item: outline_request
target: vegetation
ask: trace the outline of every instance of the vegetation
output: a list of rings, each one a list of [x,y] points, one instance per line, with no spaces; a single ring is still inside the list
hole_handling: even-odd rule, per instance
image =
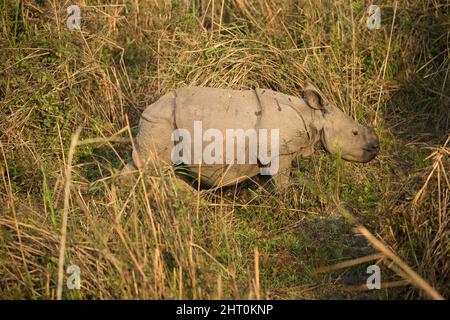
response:
[[[364,227],[444,297],[449,297],[449,144],[450,98],[449,1],[429,0],[377,1],[381,9],[381,29],[369,30],[366,26],[368,1],[243,1],[200,0],[170,1],[92,0],[80,1],[82,30],[67,29],[67,1],[0,0],[0,298],[56,299],[60,250],[65,258],[63,273],[70,264],[81,267],[81,290],[70,290],[63,286],[63,299],[198,299],[233,298],[304,299],[416,299],[432,297],[366,236],[354,233],[354,227]],[[223,190],[194,190],[175,182],[173,168],[157,165],[129,187],[118,183],[118,174],[131,155],[131,137],[135,134],[141,111],[168,91],[186,85],[240,88],[264,87],[299,96],[306,79],[311,79],[326,95],[329,100],[362,123],[373,124],[381,138],[381,154],[369,164],[355,164],[336,159],[318,149],[311,159],[299,159],[286,193],[264,191],[247,184]],[[367,267],[375,263],[381,267],[382,290],[366,290]]]

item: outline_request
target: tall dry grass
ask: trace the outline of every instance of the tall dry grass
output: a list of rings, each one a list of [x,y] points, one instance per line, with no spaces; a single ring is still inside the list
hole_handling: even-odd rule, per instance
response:
[[[324,298],[423,298],[448,296],[449,150],[449,92],[448,1],[381,1],[382,29],[369,31],[365,26],[367,2],[363,1],[111,1],[81,1],[82,31],[66,29],[68,1],[36,1],[0,2],[0,159],[0,297],[42,299],[77,299]],[[265,87],[298,96],[306,78],[314,81],[330,100],[360,122],[374,124],[381,137],[382,151],[378,159],[364,166],[334,160],[320,150],[308,161],[301,160],[287,193],[281,194],[245,188],[212,191],[192,189],[176,182],[173,169],[153,160],[152,171],[139,173],[138,179],[128,186],[117,181],[118,172],[128,160],[140,111],[167,91],[186,85],[242,88]],[[364,286],[365,264],[383,262],[383,290],[368,293]],[[371,234],[369,243],[352,235],[353,222],[339,214],[338,207],[344,205]],[[81,269],[81,290],[67,290],[65,269],[73,263]],[[384,253],[393,253],[427,284],[410,277]],[[369,246],[375,239],[388,249],[381,255]],[[82,128],[77,146],[69,147],[75,129]]]

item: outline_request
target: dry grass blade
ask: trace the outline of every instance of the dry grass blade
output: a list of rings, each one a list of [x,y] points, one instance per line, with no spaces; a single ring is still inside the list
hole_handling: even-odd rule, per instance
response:
[[[257,247],[255,247],[254,250],[254,269],[255,275],[254,284],[254,288],[257,301],[258,299],[259,301],[261,297],[260,294],[260,283],[259,256],[259,251]]]
[[[316,273],[321,273],[334,271],[346,268],[368,262],[374,260],[378,260],[383,258],[385,256],[382,254],[374,254],[354,259],[341,262],[333,265],[320,267],[316,271]]]
[[[412,284],[421,289],[430,297],[436,300],[444,300],[444,297],[440,294],[425,280],[410,267],[401,259],[395,254],[384,244],[380,240],[376,239],[370,231],[359,223],[351,213],[339,204],[338,200],[335,200],[336,205],[340,213],[349,220],[356,225],[355,232],[365,237],[373,247],[386,257],[390,259],[407,275],[408,279]]]
[[[423,197],[425,193],[429,183],[435,173],[437,173],[439,179],[441,174],[443,175],[446,183],[447,189],[450,189],[450,186],[446,171],[441,169],[445,168],[444,167],[443,163],[450,154],[450,150],[447,146],[450,140],[450,135],[448,135],[447,139],[442,147],[434,148],[432,149],[433,151],[431,155],[426,158],[429,159],[433,159],[433,163],[431,167],[430,171],[423,185],[419,191],[418,191],[413,200],[413,205],[416,206],[420,201]],[[440,188],[438,191],[441,192]]]
[[[81,130],[81,128],[78,128],[72,137],[68,154],[67,161],[67,165],[65,173],[64,206],[61,228],[61,236],[59,253],[58,266],[57,294],[57,299],[60,300],[62,299],[63,286],[64,266],[66,250],[67,225],[68,219],[70,200],[71,177],[72,173],[72,163],[73,157]]]
[[[194,243],[191,243],[190,246],[193,247],[200,249],[203,252],[210,258],[219,266],[220,266],[222,270],[223,270],[231,277],[234,275],[222,264],[207,251],[205,249],[198,245]]]
[[[405,273],[409,278],[408,280],[414,285],[421,289],[430,297],[436,300],[444,300],[444,297],[437,292],[434,288],[411,268],[380,241],[373,236],[365,227],[361,226],[356,227],[357,232],[365,237],[372,245],[376,249],[381,252],[387,257],[397,264]]]
[[[387,51],[385,59],[383,63],[383,65],[381,73],[381,80],[384,81],[390,53],[391,47],[392,39],[397,11],[398,1],[396,1],[395,0],[393,17],[391,26],[389,39]],[[383,92],[383,84],[381,84],[379,92],[378,99],[376,107],[374,123],[375,125],[377,124],[380,105],[381,99]]]
[[[385,282],[381,283],[380,289],[393,288],[410,285],[411,282],[408,280],[398,280],[400,281]],[[346,286],[345,285],[344,290],[351,291],[364,291],[369,290],[366,284],[361,284],[363,285]]]

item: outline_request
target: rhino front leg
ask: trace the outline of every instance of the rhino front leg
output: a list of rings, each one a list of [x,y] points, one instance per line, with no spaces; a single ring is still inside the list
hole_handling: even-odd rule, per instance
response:
[[[277,173],[273,175],[272,176],[272,180],[278,190],[282,190],[286,188],[288,186],[289,182],[290,175],[292,162],[293,160],[293,156],[291,155],[281,155],[279,158],[279,169]]]

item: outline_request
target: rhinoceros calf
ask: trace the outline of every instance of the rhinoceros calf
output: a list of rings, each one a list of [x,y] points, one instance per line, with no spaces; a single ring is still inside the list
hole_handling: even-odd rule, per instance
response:
[[[146,167],[152,154],[168,164],[184,162],[195,177],[199,176],[202,183],[213,187],[228,186],[259,174],[270,174],[278,186],[283,187],[288,179],[292,160],[298,155],[306,157],[313,153],[315,145],[320,141],[328,152],[339,155],[345,160],[357,162],[368,162],[376,156],[379,150],[379,140],[373,128],[359,124],[339,109],[326,101],[314,85],[309,82],[303,90],[303,99],[266,89],[257,89],[244,91],[203,87],[185,87],[166,94],[146,109],[142,114],[132,156],[132,160],[123,171],[125,173],[133,169]],[[243,136],[245,140],[238,142],[238,138]]]

